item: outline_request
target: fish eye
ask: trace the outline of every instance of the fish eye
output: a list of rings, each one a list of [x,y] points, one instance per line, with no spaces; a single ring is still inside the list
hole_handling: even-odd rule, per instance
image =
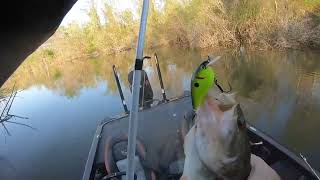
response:
[[[195,88],[196,87],[199,87],[199,83],[194,83]]]

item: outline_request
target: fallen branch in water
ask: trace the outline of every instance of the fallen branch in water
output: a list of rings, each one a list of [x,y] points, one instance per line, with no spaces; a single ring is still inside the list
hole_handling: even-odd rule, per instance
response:
[[[24,119],[30,119],[27,117],[25,117],[12,114],[9,113],[12,106],[14,100],[16,96],[18,91],[15,91],[15,85],[14,85],[11,92],[10,96],[0,99],[0,102],[5,102],[5,104],[0,116],[0,123],[3,127],[7,135],[11,136],[11,134],[9,130],[6,126],[5,123],[8,123],[15,124],[27,127],[33,130],[35,130],[37,129],[33,127],[24,123],[12,121],[11,119],[18,120],[15,118]]]

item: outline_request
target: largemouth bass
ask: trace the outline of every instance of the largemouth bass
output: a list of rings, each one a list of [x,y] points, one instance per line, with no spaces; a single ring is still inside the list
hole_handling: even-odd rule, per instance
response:
[[[244,119],[243,114],[239,105],[235,99],[235,94],[219,93],[213,89],[207,93],[204,101],[197,111],[197,114],[195,118],[195,123],[188,133],[185,138],[184,149],[186,157],[182,179],[194,180],[223,179],[244,180],[248,178],[251,170],[250,159],[251,155],[250,150],[250,146]]]
[[[183,175],[180,179],[197,180],[221,179],[228,180],[268,180],[276,180],[280,179],[277,173],[271,168],[260,158],[250,153],[250,146],[245,119],[239,104],[236,102],[236,93],[229,93],[232,89],[229,83],[230,90],[226,91],[219,85],[215,71],[209,65],[216,61],[219,57],[214,60],[208,56],[208,60],[201,63],[193,74],[191,80],[191,94],[193,113],[185,115],[186,120],[182,125],[183,136],[192,124],[191,118],[194,123],[184,139],[184,143],[185,161]]]

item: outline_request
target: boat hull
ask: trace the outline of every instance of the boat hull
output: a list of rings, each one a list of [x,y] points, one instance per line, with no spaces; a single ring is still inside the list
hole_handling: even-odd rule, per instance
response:
[[[138,139],[146,146],[146,156],[144,164],[147,164],[150,168],[155,170],[161,179],[166,179],[169,177],[179,178],[183,170],[182,168],[180,173],[170,174],[170,166],[175,163],[184,160],[183,143],[183,139],[185,134],[184,130],[186,127],[185,118],[192,109],[190,96],[186,95],[144,110],[139,112],[139,120]],[[278,172],[282,179],[296,179],[300,178],[311,179],[316,179],[304,161],[294,153],[261,131],[249,124],[247,124],[248,134],[250,141],[257,144],[251,146],[251,152],[257,155],[266,161],[272,168]],[[126,134],[128,130],[129,120],[128,114],[118,117],[105,119],[97,128],[89,154],[83,176],[83,180],[94,179],[95,172],[100,169],[104,169],[104,156],[106,139],[122,134]]]

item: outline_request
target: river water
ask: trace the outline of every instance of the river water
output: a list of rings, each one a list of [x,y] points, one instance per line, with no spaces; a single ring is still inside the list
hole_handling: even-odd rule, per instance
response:
[[[132,68],[133,61],[135,57],[134,52],[128,52],[115,56],[107,56],[92,58],[68,60],[50,59],[26,60],[4,85],[1,89],[9,89],[15,84],[19,91],[10,110],[10,114],[28,117],[28,119],[15,118],[10,121],[24,123],[36,129],[11,123],[4,123],[10,134],[0,127],[0,180],[11,179],[80,179],[83,171],[93,134],[98,123],[104,118],[113,116],[124,112],[112,72],[112,65],[115,64],[118,69],[123,90],[127,101],[131,98],[127,74]],[[216,52],[208,50],[204,51],[178,49],[174,48],[162,48],[157,50],[164,83],[168,97],[175,97],[183,94],[184,90],[189,90],[191,74],[202,60],[209,54],[222,56],[221,60],[214,65],[219,81],[225,87],[228,81],[238,94],[245,111],[248,121],[297,153],[302,152],[316,169],[320,169],[320,146],[318,141],[320,125],[320,52],[304,51],[288,51],[282,52],[268,51],[248,52],[241,56],[232,51]],[[149,59],[144,66],[149,78],[156,98],[161,99],[160,89],[154,61]],[[152,55],[154,51],[150,51],[145,54]]]

